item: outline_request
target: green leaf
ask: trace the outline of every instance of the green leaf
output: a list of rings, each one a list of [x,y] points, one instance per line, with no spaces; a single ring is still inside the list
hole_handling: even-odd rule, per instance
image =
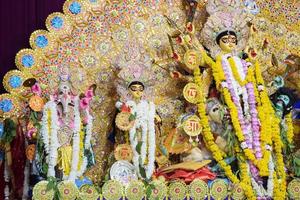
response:
[[[152,188],[151,187],[147,187],[146,194],[147,198],[149,199],[151,195],[152,191]]]
[[[136,112],[135,114],[131,114],[129,118],[129,120],[130,122],[135,120],[136,118]]]
[[[137,154],[141,154],[141,147],[143,143],[141,140],[140,143],[139,141],[136,147],[136,151],[139,153]]]
[[[145,170],[140,163],[139,168],[139,170],[142,177],[145,178],[146,178],[146,174]]]
[[[4,132],[2,140],[5,143],[11,143],[16,135],[16,127],[17,129],[16,125],[13,120],[9,119],[5,119],[4,124]]]

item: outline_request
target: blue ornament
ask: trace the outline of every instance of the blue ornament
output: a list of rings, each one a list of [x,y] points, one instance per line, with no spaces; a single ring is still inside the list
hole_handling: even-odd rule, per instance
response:
[[[79,178],[75,180],[75,183],[77,187],[78,188],[82,187],[84,185],[92,185],[93,184],[91,180],[90,180],[86,177],[82,178],[84,179]]]
[[[22,84],[22,78],[19,76],[13,75],[15,76],[11,76],[9,80],[9,83],[12,88],[17,88],[21,86]]]
[[[69,9],[71,13],[76,15],[80,13],[81,11],[81,4],[80,3],[75,1],[76,2],[71,3],[69,7]]]
[[[11,100],[9,99],[4,99],[0,101],[0,110],[1,110],[6,113],[7,112],[11,111],[13,107],[13,104]]]
[[[63,22],[64,22],[62,18],[57,16],[55,16],[51,21],[51,26],[52,26],[57,29],[59,29],[63,26]]]
[[[0,123],[0,140],[3,136],[4,130],[4,125],[1,121]]]
[[[90,0],[91,3],[96,3],[98,1],[96,0]]]
[[[47,46],[48,45],[48,41],[47,37],[43,35],[39,35],[35,40],[36,47],[37,45],[39,48],[43,48]]]
[[[33,66],[35,61],[34,60],[33,56],[31,55],[24,55],[22,58],[22,65],[27,68],[29,68]]]

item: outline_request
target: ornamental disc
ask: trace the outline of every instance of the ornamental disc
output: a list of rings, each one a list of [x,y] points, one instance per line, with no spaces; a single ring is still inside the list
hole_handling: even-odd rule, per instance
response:
[[[195,179],[189,186],[189,190],[190,196],[191,196],[193,200],[200,200],[205,199],[209,192],[209,190],[208,186],[206,182],[200,179]]]
[[[245,194],[243,188],[242,189],[241,185],[235,185],[233,189],[231,197],[235,200],[244,200],[245,198]]]
[[[224,199],[226,198],[228,193],[228,189],[227,185],[225,181],[221,179],[217,179],[213,181],[211,188],[211,196],[215,199]]]
[[[186,196],[187,191],[187,187],[185,183],[180,181],[176,181],[172,183],[169,186],[169,195],[170,199],[175,200],[183,200]]]
[[[31,144],[27,146],[26,151],[26,156],[29,161],[33,161],[34,159],[36,147],[35,144]]]
[[[54,197],[54,192],[53,188],[52,190],[47,190],[48,181],[41,181],[39,182],[34,186],[33,191],[33,200],[52,200]]]
[[[121,144],[119,145],[115,148],[114,154],[115,158],[115,159],[119,161],[120,160],[124,160],[131,161],[133,156],[133,154],[131,146],[128,144]]]
[[[126,188],[125,191],[126,198],[129,200],[139,200],[143,199],[145,192],[144,184],[140,181],[136,180],[132,180]]]
[[[44,106],[44,102],[43,98],[37,95],[33,95],[35,96],[30,97],[29,104],[30,108],[34,111],[38,112],[42,111]]]
[[[151,193],[149,197],[147,198],[150,200],[164,199],[166,197],[168,189],[164,182],[158,180],[154,180],[154,182],[153,180],[147,188],[147,192],[149,190],[151,190]],[[154,187],[150,187],[151,184]]]
[[[200,95],[201,89],[197,84],[193,83],[189,83],[184,87],[183,91],[183,95],[186,100],[190,103],[195,104],[199,101],[199,97]]]
[[[102,190],[102,194],[105,199],[109,200],[113,200],[122,198],[123,194],[123,188],[122,184],[118,181],[114,180],[109,180],[103,185]]]
[[[134,125],[135,120],[134,122],[134,120],[130,121],[130,119],[131,113],[129,112],[121,112],[117,114],[115,122],[116,122],[116,125],[120,130],[125,131],[129,131]]]
[[[195,115],[191,115],[193,116],[188,117],[188,119],[184,121],[183,126],[183,128],[186,134],[190,136],[197,136],[201,133],[202,129],[202,128],[199,117]]]
[[[22,92],[23,88],[23,83],[26,78],[25,73],[22,72],[18,70],[9,70],[5,75],[3,79],[3,85],[6,91],[9,92],[13,93],[13,92],[17,94]]]
[[[76,199],[79,195],[79,192],[76,186],[73,182],[69,181],[63,181],[59,183],[58,186],[57,185],[59,191],[62,198],[62,199],[67,200],[72,200]]]
[[[99,194],[95,187],[92,185],[86,184],[80,187],[80,193],[79,195],[82,200],[97,200],[99,196]]]
[[[16,115],[20,116],[20,104],[21,104],[19,100],[14,96],[10,94],[6,93],[0,95],[0,113],[4,119],[9,118]]]
[[[201,56],[200,52],[199,52],[192,50],[188,50],[184,55],[184,63],[187,67],[188,69],[193,70],[198,67],[200,66],[201,60]]]
[[[300,179],[296,179],[292,180],[288,185],[288,188],[287,188],[289,196],[292,199],[300,199],[299,196],[300,198]]]

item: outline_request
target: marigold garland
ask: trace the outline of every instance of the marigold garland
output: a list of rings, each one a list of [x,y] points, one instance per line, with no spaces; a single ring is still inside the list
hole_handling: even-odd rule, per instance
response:
[[[253,67],[250,67],[248,70],[248,72],[244,80],[243,81],[239,74],[234,60],[233,57],[230,57],[228,60],[234,77],[237,82],[242,86],[244,86],[248,83],[250,82],[252,74],[253,74]]]
[[[224,171],[228,179],[229,178],[233,184],[241,184],[243,188],[248,199],[256,199],[254,193],[254,192],[251,186],[251,182],[250,184],[246,181],[244,181],[240,182],[240,181],[236,175],[232,172],[231,167],[231,166],[227,164],[224,160],[224,154],[215,143],[214,140],[213,134],[211,132],[207,115],[206,116],[205,106],[205,102],[202,93],[198,96],[200,96],[198,103],[197,102],[198,111],[203,129],[203,136],[209,150],[211,151],[214,158],[218,163],[220,166]],[[194,70],[194,74],[195,82],[197,85],[201,84],[200,72],[199,68],[198,68]],[[247,176],[248,172],[243,168],[241,173],[245,176]],[[249,180],[249,176],[248,179],[244,176],[243,180]]]
[[[286,122],[287,128],[288,129],[286,135],[287,133],[287,140],[290,144],[293,143],[294,134],[292,117],[292,113],[290,113],[284,118],[286,118]]]

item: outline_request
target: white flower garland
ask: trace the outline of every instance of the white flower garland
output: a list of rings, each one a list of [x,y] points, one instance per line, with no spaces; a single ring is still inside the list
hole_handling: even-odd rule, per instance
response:
[[[137,104],[135,102],[131,101],[126,102],[126,105],[130,107],[132,114],[136,114],[136,118],[134,126],[130,129],[129,133],[130,141],[133,153],[133,163],[139,175],[140,175],[139,166],[140,162],[139,161],[140,157],[143,164],[146,160],[147,154],[147,145],[148,147],[148,164],[145,166],[143,166],[145,170],[147,179],[150,179],[152,175],[154,170],[155,154],[155,126],[154,122],[155,110],[155,106],[152,102],[148,102],[143,100]],[[138,143],[136,132],[138,128],[142,128],[142,138],[141,155],[136,150]]]
[[[48,154],[47,159],[48,165],[48,169],[47,176],[50,177],[55,177],[55,167],[57,163],[57,160],[58,154],[57,150],[59,146],[57,135],[58,129],[58,117],[57,112],[56,105],[54,101],[49,101],[45,106],[44,108],[42,122],[43,123],[41,131],[43,141],[45,146],[45,150]],[[50,130],[49,132],[48,125],[48,121],[49,117],[48,112],[50,112],[51,118]],[[51,136],[49,142],[49,135]]]
[[[90,141],[91,141],[92,134],[93,122],[93,118],[90,114],[88,110],[87,112],[87,119],[86,132],[85,145],[85,149],[90,149],[91,145]]]
[[[267,190],[261,185],[258,184],[253,177],[251,177],[251,181],[253,188],[256,192],[257,196],[262,197],[273,197],[274,183],[273,179],[274,167],[274,163],[272,157],[273,156],[270,156],[270,160],[268,164],[269,174],[267,185]]]

